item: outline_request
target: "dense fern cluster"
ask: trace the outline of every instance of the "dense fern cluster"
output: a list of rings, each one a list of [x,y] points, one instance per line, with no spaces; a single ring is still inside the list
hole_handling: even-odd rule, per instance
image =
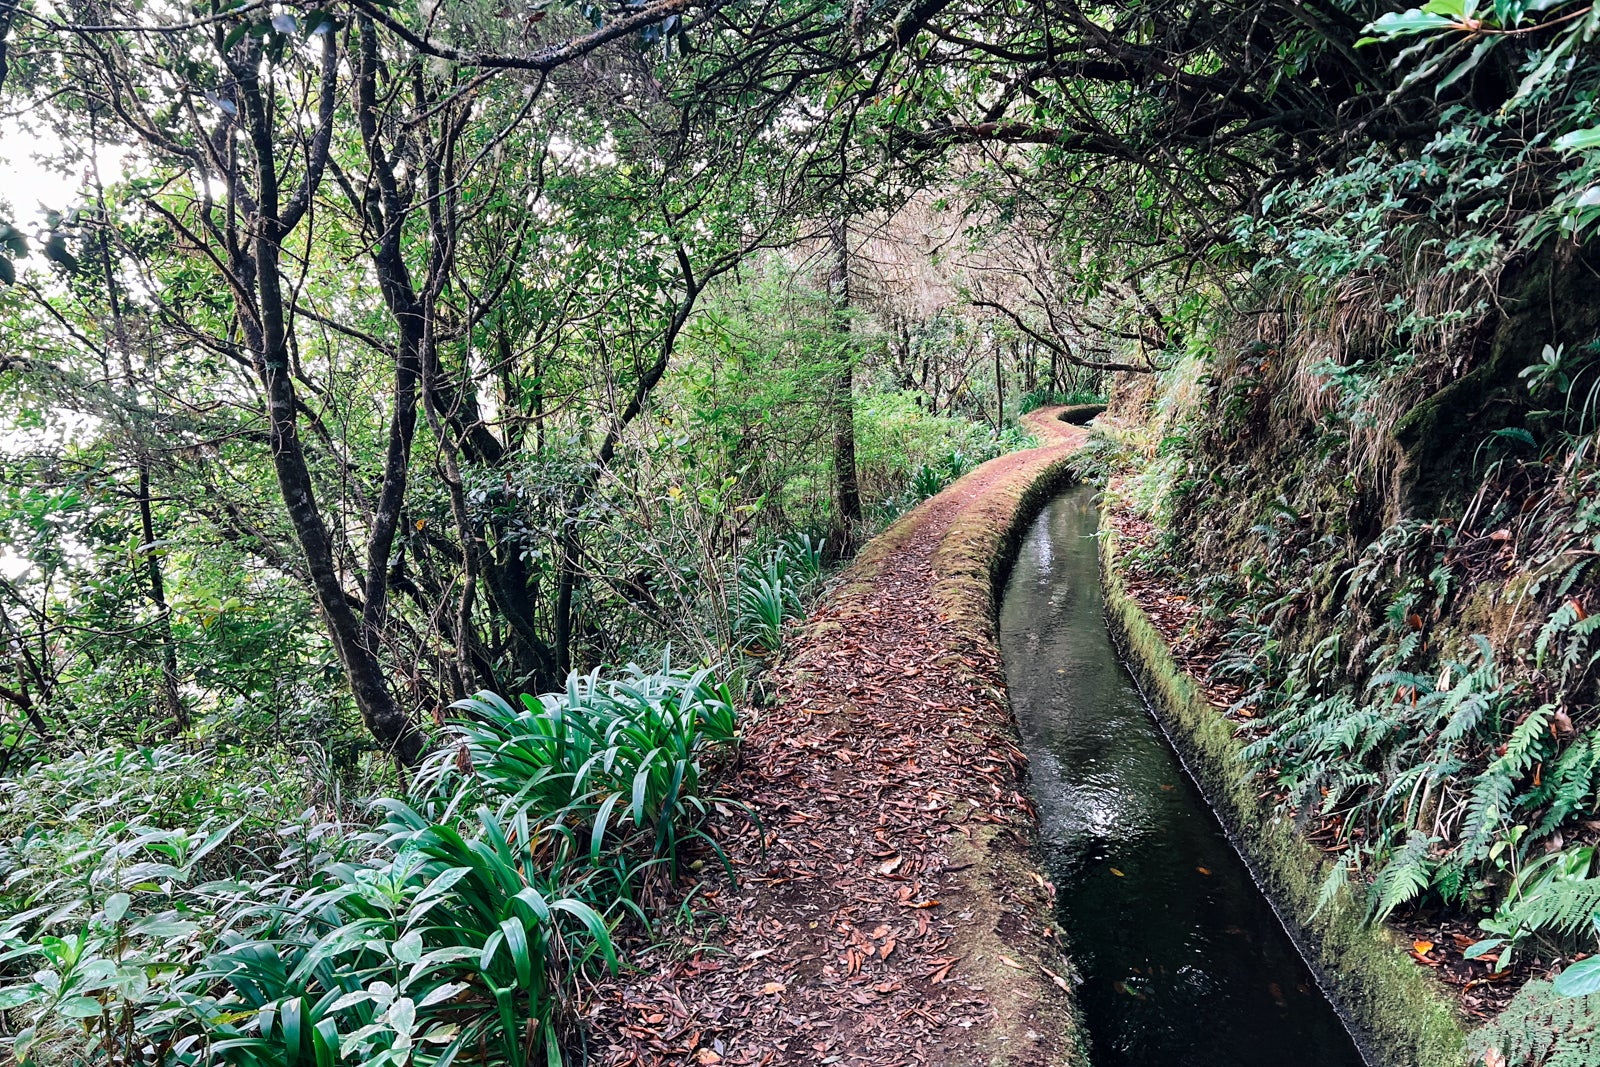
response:
[[[1232,628],[1232,654],[1217,665],[1221,676],[1253,675],[1267,714],[1245,757],[1273,775],[1289,809],[1328,820],[1348,849],[1341,869],[1370,870],[1374,910],[1380,917],[1432,890],[1452,905],[1481,900],[1494,872],[1495,846],[1512,826],[1526,825],[1523,850],[1548,838],[1591,797],[1596,782],[1593,734],[1553,728],[1559,703],[1525,706],[1529,680],[1505,662],[1482,633],[1452,641],[1445,627],[1460,604],[1460,575],[1446,562],[1459,541],[1458,531],[1443,524],[1406,520],[1386,530],[1330,583],[1343,594],[1328,598],[1335,624],[1309,648],[1291,655],[1275,650],[1271,636],[1282,625],[1278,616],[1300,596],[1279,594],[1262,605],[1260,593],[1234,608],[1246,625]]]
[[[1600,994],[1577,999],[1556,996],[1547,982],[1535,981],[1527,984],[1498,1019],[1475,1035],[1471,1051],[1477,1054],[1496,1049],[1505,1056],[1505,1062],[1539,1064],[1543,1067],[1600,1067]]]
[[[1166,494],[1157,506],[1123,490],[1159,527],[1155,547],[1200,608],[1197,636],[1217,650],[1211,680],[1234,687],[1248,742],[1243,754],[1278,798],[1280,810],[1343,853],[1324,889],[1324,901],[1347,886],[1366,895],[1374,919],[1411,905],[1437,904],[1480,921],[1483,937],[1473,954],[1503,966],[1535,955],[1548,967],[1594,947],[1590,919],[1600,908],[1600,873],[1591,827],[1600,787],[1600,717],[1594,713],[1600,670],[1600,473],[1588,405],[1568,406],[1549,375],[1524,375],[1525,427],[1488,436],[1450,490],[1427,507],[1386,505],[1355,472],[1360,403],[1297,408],[1288,371],[1263,369],[1262,352],[1250,349],[1235,376],[1216,375],[1203,399],[1162,428],[1162,446],[1148,449],[1143,478],[1159,475]],[[1510,1063],[1570,1062],[1556,1046],[1519,1046],[1505,1035]],[[1563,381],[1566,389],[1594,377],[1594,355],[1584,349]],[[1585,1016],[1581,1002],[1545,1009]]]

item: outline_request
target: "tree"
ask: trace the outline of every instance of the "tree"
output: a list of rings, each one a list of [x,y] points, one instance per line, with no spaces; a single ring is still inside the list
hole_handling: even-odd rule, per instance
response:
[[[123,216],[53,230],[78,329],[103,315],[122,319],[130,273],[159,283],[140,286],[141,313],[166,326],[165,351],[129,382],[129,409],[167,437],[152,455],[243,430],[233,443],[264,446],[287,526],[227,486],[239,470],[213,468],[199,510],[228,537],[306,583],[367,728],[401,762],[414,761],[424,745],[415,711],[485,686],[551,686],[578,661],[586,531],[598,518],[594,505],[624,438],[649,407],[705,287],[791,223],[797,199],[815,195],[828,121],[801,119],[792,141],[758,138],[794,93],[773,93],[764,112],[705,86],[736,69],[760,81],[764,66],[746,52],[680,66],[689,92],[676,101],[657,75],[685,14],[700,9],[707,42],[725,41],[719,6],[669,3],[618,12],[597,29],[571,12],[523,29],[360,3],[299,13],[243,8],[195,18],[115,4],[29,19],[34,39],[62,46],[66,89],[40,71],[30,84],[62,137],[95,147],[103,136],[133,149],[147,174],[126,185]],[[197,358],[243,425],[176,424],[157,413],[179,367]],[[528,522],[495,503],[525,468],[550,462],[575,464]],[[552,436],[551,389],[593,420],[573,438]],[[92,284],[64,243],[74,237],[97,248],[99,282]],[[66,315],[60,294],[36,290],[41,306]],[[165,595],[156,564],[147,570],[156,602]]]
[[[842,217],[829,220],[828,233],[831,264],[828,281],[829,294],[833,302],[838,343],[837,369],[832,379],[831,396],[833,431],[833,459],[835,471],[835,493],[838,527],[833,539],[838,552],[846,555],[856,538],[862,515],[856,464],[856,442],[854,420],[854,354],[850,340],[851,289],[848,221]]]

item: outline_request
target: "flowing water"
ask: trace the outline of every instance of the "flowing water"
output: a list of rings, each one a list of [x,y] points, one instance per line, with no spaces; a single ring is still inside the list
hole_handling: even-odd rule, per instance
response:
[[[1096,1067],[1356,1067],[1364,1061],[1349,1034],[1152,717],[1115,651],[1105,624],[1094,535],[1098,518],[1091,491],[1075,488],[1048,506],[1027,535],[1003,596],[1000,636],[1010,694],[1021,723],[1048,866],[1057,888],[1058,918],[1084,982],[1079,990]]]

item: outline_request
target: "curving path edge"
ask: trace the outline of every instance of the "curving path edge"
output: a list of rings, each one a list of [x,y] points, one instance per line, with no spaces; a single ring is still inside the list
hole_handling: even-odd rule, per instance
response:
[[[587,1015],[592,1058],[609,1066],[675,1064],[1053,1067],[1082,1062],[1070,971],[1052,926],[1051,885],[1037,872],[1035,820],[993,630],[996,586],[1026,522],[1064,477],[1065,462],[1088,433],[1058,421],[1059,407],[1023,417],[1040,446],[991,460],[919,506],[866,546],[807,621],[793,651],[773,673],[776,700],[746,726],[740,760],[723,792],[752,808],[761,820],[723,842],[740,879],[735,886],[707,859],[704,888],[679,909],[680,923],[628,975],[595,991]]]

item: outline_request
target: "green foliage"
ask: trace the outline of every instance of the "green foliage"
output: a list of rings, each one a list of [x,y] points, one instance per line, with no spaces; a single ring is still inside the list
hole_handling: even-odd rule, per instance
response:
[[[1481,927],[1492,936],[1479,941],[1468,950],[1469,959],[1497,951],[1496,969],[1509,967],[1514,953],[1527,942],[1537,940],[1560,949],[1572,943],[1573,936],[1581,929],[1587,929],[1594,914],[1600,910],[1600,879],[1596,875],[1594,847],[1582,846],[1554,852],[1523,863],[1515,863],[1515,846],[1526,827],[1515,827],[1491,858],[1509,857],[1510,875],[1504,898],[1493,916],[1482,920]]]
[[[573,676],[565,693],[526,699],[521,711],[486,693],[462,705],[459,748],[444,750],[418,779],[415,802],[381,798],[374,822],[315,819],[315,807],[275,825],[270,791],[228,783],[221,764],[169,750],[109,751],[33,768],[8,797],[7,917],[0,929],[0,1005],[20,1025],[9,1038],[18,1063],[97,1062],[124,1064],[444,1064],[469,1055],[511,1065],[562,1062],[567,997],[585,969],[619,966],[612,930],[639,909],[633,898],[640,876],[663,864],[673,869],[687,839],[708,841],[702,776],[737,736],[732,695],[706,671],[682,672],[664,662],[659,672],[631,668],[623,677]],[[197,830],[150,825],[157,817],[177,822],[170,800],[198,789],[208,817]],[[129,818],[97,822],[118,810]]]
[[[488,692],[454,705],[465,716],[455,724],[457,748],[442,748],[419,774],[418,789],[440,799],[443,811],[465,802],[490,803],[530,820],[534,836],[545,834],[565,848],[580,847],[592,865],[611,855],[643,855],[674,862],[686,837],[705,837],[700,828],[710,810],[701,795],[703,760],[737,741],[736,716],[732,693],[705,668],[691,673],[674,669],[666,658],[658,671],[645,672],[631,665],[622,678],[602,680],[598,673],[570,676],[565,693],[523,697],[520,710]],[[624,869],[615,871],[620,890],[627,891],[634,872]],[[463,759],[470,760],[470,770],[461,770]]]
[[[1585,997],[1600,991],[1600,955],[1592,955],[1585,959],[1567,966],[1553,981],[1553,989],[1558,996],[1574,998]],[[1591,913],[1591,923],[1596,936],[1600,938],[1600,906]]]
[[[1472,1035],[1470,1049],[1477,1054],[1492,1049],[1501,1053],[1508,1064],[1524,1064],[1530,1067],[1593,1067],[1600,1062],[1600,996],[1593,995],[1577,998],[1556,995],[1547,981],[1531,981],[1519,991],[1508,1006],[1495,1020]]]
[[[966,454],[958,450],[950,453],[941,461],[935,464],[923,463],[913,472],[908,491],[909,497],[919,502],[935,495],[975,466]]]
[[[1126,469],[1129,463],[1129,455],[1124,445],[1097,431],[1091,431],[1088,441],[1072,455],[1070,461],[1078,479],[1088,484],[1104,485],[1113,472]]]
[[[1585,997],[1600,991],[1600,956],[1592,956],[1564,969],[1551,985],[1558,996],[1573,998]]]
[[[1373,891],[1373,908],[1375,918],[1381,921],[1389,916],[1401,905],[1413,901],[1433,884],[1435,864],[1430,860],[1428,839],[1422,833],[1412,833],[1403,847],[1390,854],[1385,865],[1374,880]]]
[[[786,622],[803,616],[806,597],[814,590],[822,575],[824,543],[802,533],[771,550],[761,564],[746,563],[740,568],[731,630],[745,652],[757,655],[771,655],[781,648]]]
[[[745,565],[740,572],[733,629],[747,650],[761,655],[776,652],[781,646],[785,622],[802,614],[798,590],[789,579],[786,561],[780,553],[773,552],[761,566]]]
[[[986,460],[1026,446],[1028,438],[1019,428],[1009,425],[999,433],[979,422],[956,416],[930,414],[912,393],[902,391],[871,397],[858,405],[857,422],[858,463],[864,495],[879,522],[887,522]]]

